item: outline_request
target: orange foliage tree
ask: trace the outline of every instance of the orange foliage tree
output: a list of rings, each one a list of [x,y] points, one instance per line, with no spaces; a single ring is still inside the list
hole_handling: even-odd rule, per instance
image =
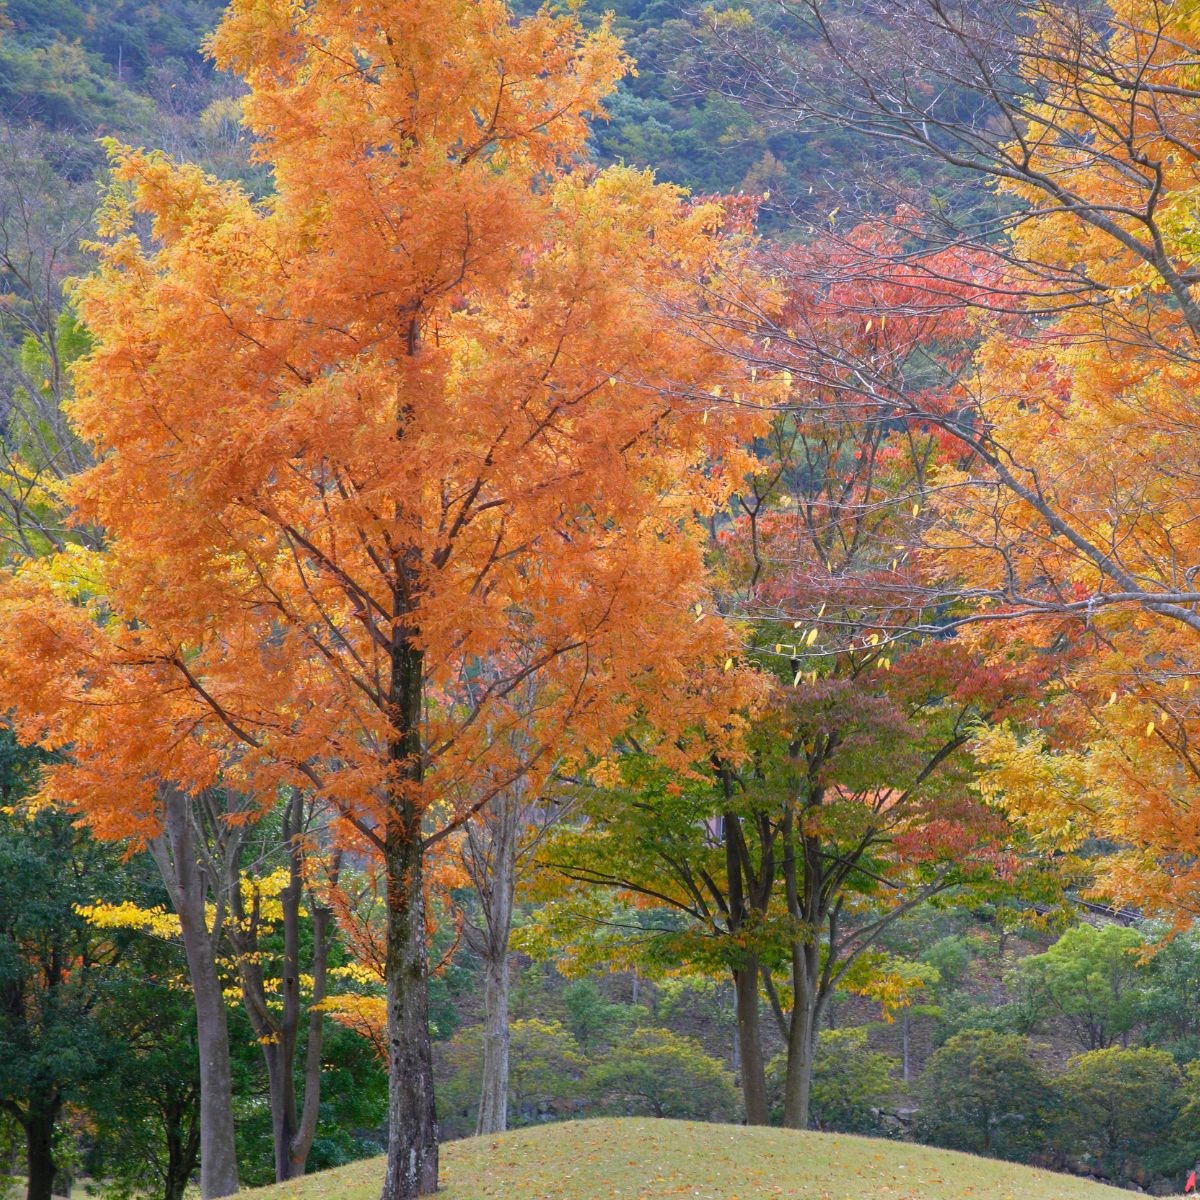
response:
[[[709,590],[697,513],[720,501],[738,472],[761,386],[694,331],[709,315],[714,279],[742,271],[736,239],[720,236],[724,213],[628,169],[595,173],[575,166],[591,116],[628,66],[606,24],[586,37],[576,19],[544,13],[516,24],[502,0],[378,0],[351,6],[235,0],[211,43],[216,62],[246,78],[245,121],[275,182],[265,202],[157,155],[113,147],[115,183],[104,212],[100,268],[76,294],[95,346],[79,368],[72,419],[99,459],[70,489],[78,515],[107,531],[103,554],[73,552],[29,566],[6,586],[0,690],[30,735],[75,752],[47,775],[46,792],[78,807],[103,834],[151,837],[161,821],[163,782],[189,793],[221,782],[249,796],[273,797],[283,784],[310,789],[336,807],[348,832],[381,855],[386,883],[390,1140],[385,1196],[392,1200],[435,1190],[438,1156],[425,993],[424,856],[512,781],[601,745],[639,718],[658,729],[664,753],[686,761],[690,736],[728,741],[756,687],[753,673],[732,669],[735,635],[718,621],[696,621]],[[515,712],[513,694],[535,676],[537,713]]]

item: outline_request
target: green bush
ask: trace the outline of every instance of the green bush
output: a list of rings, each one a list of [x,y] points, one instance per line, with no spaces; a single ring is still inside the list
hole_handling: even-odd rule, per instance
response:
[[[701,1120],[732,1121],[737,1118],[738,1096],[733,1077],[720,1062],[707,1054],[698,1042],[663,1029],[636,1030],[625,1042],[613,1048],[587,1072],[582,1089],[587,1100],[605,1112],[621,1115],[643,1115]]]
[[[586,1062],[571,1032],[557,1021],[517,1020],[510,1025],[509,1072],[509,1123],[513,1128],[543,1119],[570,1116]],[[482,1077],[483,1049],[483,1026],[476,1025],[461,1029],[438,1049],[438,1117],[445,1136],[465,1136],[474,1132]]]
[[[1081,1155],[1097,1163],[1112,1180],[1145,1182],[1144,1174],[1158,1175],[1178,1169],[1186,1162],[1175,1136],[1185,1101],[1182,1075],[1170,1054],[1163,1050],[1110,1048],[1091,1052],[1073,1058],[1058,1082],[1063,1100],[1058,1141],[1071,1155]]]
[[[1134,929],[1113,925],[1097,928],[1083,923],[1066,931],[1047,952],[1023,959],[1010,974],[1009,980],[1017,994],[1019,1007],[1025,1014],[1025,1029],[1041,1028],[1050,1020],[1060,1022],[1083,1052],[1107,1048],[1121,1041],[1137,1026],[1143,1006],[1143,993],[1149,982],[1148,972],[1139,963],[1136,952],[1144,946],[1143,936]]]
[[[1046,1146],[1056,1097],[1047,1075],[1034,1059],[1028,1041],[1020,1036],[979,1029],[957,1034],[932,1055],[919,1082],[920,1113],[918,1121],[918,1137],[935,1145],[1017,1161],[1026,1161]]]
[[[881,1132],[879,1110],[891,1098],[894,1088],[892,1073],[896,1064],[892,1057],[869,1049],[867,1027],[820,1031],[814,1060],[810,1102],[810,1115],[813,1125],[822,1130],[863,1134]],[[781,1053],[768,1064],[768,1088],[773,1118],[778,1121],[782,1116],[786,1055]]]

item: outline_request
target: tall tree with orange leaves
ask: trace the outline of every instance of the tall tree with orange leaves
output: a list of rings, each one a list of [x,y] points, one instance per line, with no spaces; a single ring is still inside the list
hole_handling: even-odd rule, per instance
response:
[[[628,65],[606,25],[586,37],[576,18],[543,13],[516,24],[502,0],[378,0],[357,5],[235,0],[211,43],[216,62],[246,78],[245,120],[276,187],[265,203],[162,156],[113,147],[115,183],[102,222],[101,267],[76,293],[95,346],[79,369],[72,420],[99,460],[70,489],[79,517],[107,531],[106,549],[35,563],[5,586],[0,690],[28,733],[74,754],[47,774],[45,792],[79,807],[102,833],[151,837],[161,822],[164,787],[192,793],[218,784],[268,799],[285,783],[311,789],[337,807],[347,834],[381,855],[386,881],[390,1131],[386,1200],[433,1192],[438,1162],[426,1004],[425,855],[519,777],[535,779],[641,720],[657,731],[664,756],[686,762],[692,736],[729,742],[758,687],[753,673],[734,670],[735,634],[718,621],[699,621],[709,590],[698,514],[720,502],[743,466],[738,446],[754,425],[756,389],[734,361],[692,334],[711,309],[715,279],[742,271],[737,240],[720,236],[724,212],[623,168],[596,175],[576,165],[591,117]],[[515,703],[521,683],[537,676],[539,705],[532,716]]]

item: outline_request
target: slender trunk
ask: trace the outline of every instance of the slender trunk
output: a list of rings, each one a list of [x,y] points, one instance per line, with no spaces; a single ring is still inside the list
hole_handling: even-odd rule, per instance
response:
[[[907,1084],[910,1080],[910,1028],[908,1011],[904,1010],[901,1015],[902,1079]]]
[[[188,1179],[181,1174],[173,1171],[169,1171],[163,1183],[163,1200],[184,1200]]]
[[[196,862],[188,798],[172,788],[165,793],[165,846],[160,838],[150,847],[172,898],[179,920],[195,1002],[200,1073],[200,1136],[201,1192],[203,1200],[216,1200],[239,1190],[232,1097],[232,1072],[224,996],[216,964],[216,945],[208,926],[206,910],[207,888]]]
[[[427,961],[422,872],[422,854],[418,818],[406,804],[407,812],[395,813],[389,821],[385,855],[388,901],[387,942],[387,1033],[389,1057],[389,1136],[387,1168],[382,1200],[406,1200],[436,1192],[438,1179],[438,1141],[434,1097],[431,1044],[427,1013]]]
[[[468,826],[461,859],[476,889],[482,919],[465,930],[469,946],[483,959],[485,982],[485,1009],[482,1076],[476,1130],[477,1136],[498,1133],[507,1129],[509,1104],[509,1000],[510,978],[509,955],[520,837],[526,815],[523,783],[519,781],[495,797],[477,821]]]
[[[759,1014],[758,977],[760,965],[757,954],[744,953],[734,964],[735,1009],[742,1090],[747,1123],[751,1125],[769,1124],[769,1115]],[[725,851],[730,933],[737,936],[758,913],[752,913],[747,903],[747,881],[757,907],[765,906],[769,892],[763,888],[761,879],[746,879],[750,862],[739,817],[731,810],[722,815],[722,833]],[[722,766],[721,774],[727,800],[733,800],[732,775]],[[769,851],[764,846],[764,854],[769,858]]]
[[[313,938],[312,965],[313,986],[308,1018],[307,1044],[305,1052],[303,1104],[297,1130],[290,1147],[291,1176],[296,1177],[304,1174],[316,1131],[319,1117],[324,1025],[324,1015],[320,1006],[326,995],[328,959],[334,913],[311,894],[310,898]],[[329,879],[336,886],[340,865],[340,853],[335,853]]]
[[[289,856],[289,884],[280,894],[283,924],[282,1002],[277,1005],[263,970],[260,940],[261,919],[257,897],[249,912],[244,909],[240,894],[236,891],[229,897],[234,919],[229,934],[237,952],[245,1011],[260,1045],[268,1078],[276,1183],[304,1175],[319,1115],[321,1063],[324,1024],[320,1003],[325,997],[332,912],[314,895],[309,895],[313,939],[309,969],[313,980],[312,997],[308,1009],[308,1034],[303,1077],[303,1112],[297,1085],[297,1066],[303,1010],[300,985],[305,966],[301,934],[301,913],[305,892],[305,854],[303,838],[303,798],[298,792],[289,801],[283,816],[282,839]],[[330,879],[336,884],[340,854],[332,855]]]
[[[189,1120],[189,1106],[185,1103],[171,1107],[163,1114],[166,1127],[167,1162],[163,1180],[162,1200],[183,1200],[189,1182],[196,1168],[199,1149],[199,1132],[193,1116]]]
[[[283,1182],[293,1177],[291,1148],[297,1129],[295,1084],[293,1055],[284,1044],[263,1046],[268,1079],[268,1090],[271,1113],[276,1182]],[[303,1167],[297,1174],[303,1174]]]
[[[828,914],[821,901],[824,885],[823,858],[819,837],[805,831],[803,817],[819,808],[824,794],[820,784],[811,777],[816,765],[810,758],[809,784],[800,820],[790,807],[783,822],[782,835],[784,846],[783,871],[788,912],[800,932],[792,938],[790,962],[793,1002],[787,1041],[784,1116],[784,1127],[799,1129],[810,1128],[811,1086],[819,1023],[829,996],[831,960],[822,969],[820,932]],[[835,938],[830,934],[830,952]]]
[[[53,1139],[58,1107],[52,1106],[48,1109],[30,1113],[24,1120],[27,1166],[27,1179],[26,1200],[51,1200],[56,1169],[53,1150]]]
[[[783,1123],[786,1128],[803,1130],[810,1128],[810,1102],[816,1032],[816,1014],[809,998],[797,996],[797,1002],[793,1008],[787,1048],[784,1114]]]
[[[264,1045],[272,1118],[276,1182],[283,1182],[304,1171],[304,1162],[295,1170],[293,1146],[298,1130],[295,1066],[301,1009],[300,988],[301,961],[300,910],[303,893],[303,863],[299,837],[302,824],[303,801],[299,793],[292,793],[283,813],[282,838],[289,857],[289,883],[280,896],[283,918],[282,1006],[273,1044]]]
[[[203,916],[187,920],[180,912],[184,942],[195,999],[201,1083],[200,1117],[201,1131],[201,1194],[204,1200],[213,1200],[236,1193],[239,1189],[232,1101],[232,1076],[225,1004],[220,981],[207,936],[195,931]]]
[[[742,966],[734,970],[735,1004],[737,1028],[737,1043],[742,1091],[747,1123],[751,1125],[769,1125],[769,1114],[759,1015],[758,977],[759,967],[757,956],[749,956]]]
[[[488,868],[474,871],[485,922],[482,943],[485,971],[485,1021],[481,1091],[476,1131],[480,1136],[507,1130],[509,1079],[509,992],[510,982],[509,953],[515,890],[516,862],[521,805],[521,788],[516,786],[499,796],[486,816],[486,827],[471,830],[472,865],[477,868],[486,863]]]
[[[482,1086],[476,1133],[482,1135],[502,1132],[507,1129],[509,1062],[509,964],[506,944],[503,953],[489,958],[485,965],[485,1018]]]

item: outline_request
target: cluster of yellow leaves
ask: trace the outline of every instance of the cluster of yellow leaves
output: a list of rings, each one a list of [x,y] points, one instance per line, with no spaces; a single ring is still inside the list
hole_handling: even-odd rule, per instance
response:
[[[977,749],[989,767],[983,792],[1018,817],[1042,844],[1071,849],[1092,838],[1122,846],[1097,883],[1102,894],[1173,914],[1200,909],[1200,878],[1191,865],[1200,846],[1200,806],[1196,806],[1193,747],[1200,736],[1200,708],[1189,688],[1200,667],[1195,632],[1185,622],[1191,602],[1155,603],[1192,590],[1200,549],[1200,488],[1193,464],[1200,431],[1193,398],[1200,389],[1194,270],[1200,246],[1200,151],[1193,133],[1200,115],[1200,79],[1195,66],[1200,21],[1195,4],[1160,5],[1152,0],[1110,0],[1094,13],[1044,5],[1021,49],[1030,93],[1043,98],[1009,154],[1049,187],[1011,181],[1004,186],[1029,212],[1011,233],[1011,261],[1034,265],[1014,272],[1013,293],[1027,295],[1031,319],[995,318],[977,360],[981,419],[1018,482],[1055,514],[1057,525],[1031,500],[1002,485],[979,463],[943,472],[943,569],[976,585],[1074,607],[1074,620],[1061,623],[1061,643],[1072,656],[1060,686],[1047,691],[1041,732],[1026,737],[1006,728],[980,733]],[[1072,279],[1087,279],[1087,295],[1049,294]],[[1103,18],[1103,37],[1076,25]]]
[[[366,1039],[381,1061],[387,1062],[387,1006],[386,997],[374,994],[343,993],[329,997],[316,1006],[339,1023]]]
[[[99,903],[87,906],[77,906],[77,911],[89,924],[101,929],[116,929],[137,930],[160,938],[169,939],[178,937],[180,933],[179,917],[159,906],[144,908],[129,901],[117,903]]]

